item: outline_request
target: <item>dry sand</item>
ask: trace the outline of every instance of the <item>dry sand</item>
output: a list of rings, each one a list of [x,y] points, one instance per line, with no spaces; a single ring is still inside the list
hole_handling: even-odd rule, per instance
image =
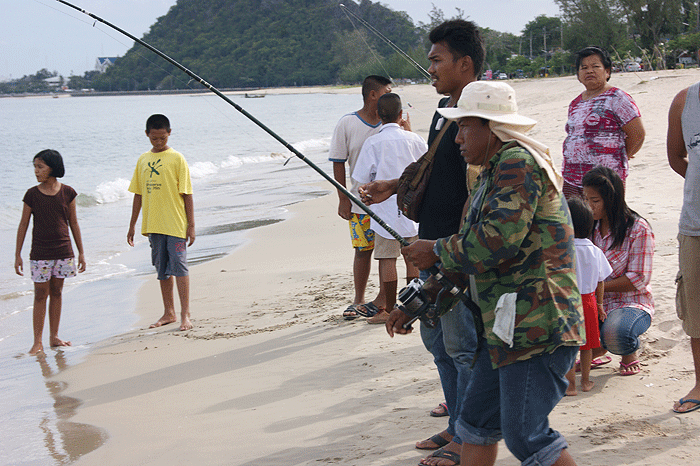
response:
[[[193,331],[181,332],[173,325],[150,331],[146,326],[160,316],[161,304],[156,280],[151,280],[141,291],[138,312],[144,316],[141,328],[106,341],[83,363],[55,376],[67,385],[63,395],[84,401],[71,421],[101,427],[110,435],[104,446],[80,458],[78,465],[168,465],[191,464],[222,465],[416,465],[423,454],[412,445],[446,427],[445,418],[430,418],[427,412],[443,399],[436,370],[417,333],[391,340],[380,326],[370,326],[362,320],[347,322],[339,316],[352,298],[351,251],[346,224],[337,215],[336,195],[331,195],[290,207],[294,215],[287,221],[253,230],[248,244],[223,259],[191,269]],[[628,378],[617,375],[618,359],[592,372],[594,391],[563,399],[552,414],[550,423],[568,439],[571,453],[580,465],[698,465],[700,412],[678,416],[670,410],[673,401],[686,394],[694,382],[688,337],[684,334],[674,311],[674,279],[677,267],[676,233],[682,194],[682,179],[668,167],[665,154],[666,112],[675,93],[700,79],[698,70],[615,74],[610,82],[631,94],[641,109],[648,138],[631,165],[627,199],[630,205],[649,220],[657,237],[653,281],[657,312],[640,353],[644,372]],[[574,77],[510,81],[516,90],[521,113],[540,121],[530,135],[549,145],[559,166],[568,103],[583,89]],[[414,130],[425,136],[438,98],[429,85],[399,86],[397,91],[410,106]],[[501,443],[497,465],[519,464]],[[369,296],[376,292],[377,274],[374,265]]]

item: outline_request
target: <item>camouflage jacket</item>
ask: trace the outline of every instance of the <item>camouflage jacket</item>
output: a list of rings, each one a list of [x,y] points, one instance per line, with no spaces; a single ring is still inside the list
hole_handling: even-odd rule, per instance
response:
[[[576,283],[574,234],[565,200],[530,154],[520,146],[505,147],[486,164],[468,201],[469,207],[459,234],[438,240],[435,248],[445,269],[474,275],[487,347],[494,368],[552,351],[560,346],[580,346],[585,340],[581,299]],[[493,333],[496,305],[501,295],[517,292],[513,344],[512,348]]]

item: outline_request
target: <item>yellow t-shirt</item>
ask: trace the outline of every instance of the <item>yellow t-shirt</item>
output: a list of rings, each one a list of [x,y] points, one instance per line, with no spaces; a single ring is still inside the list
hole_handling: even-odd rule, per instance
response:
[[[169,147],[166,151],[156,153],[149,151],[139,157],[128,191],[142,196],[142,234],[147,235],[151,233],[163,234],[186,239],[187,219],[182,194],[192,194],[192,189],[188,165],[183,155]]]

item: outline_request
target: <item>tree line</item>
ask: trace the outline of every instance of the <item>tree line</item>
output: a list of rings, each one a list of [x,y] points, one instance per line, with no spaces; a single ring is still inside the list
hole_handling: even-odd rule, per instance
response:
[[[167,13],[153,24],[143,40],[167,54],[220,89],[319,85],[355,83],[370,74],[388,75],[394,79],[422,80],[422,75],[387,44],[368,31],[351,15],[345,13],[336,0],[179,0]],[[687,53],[696,58],[700,42],[700,2],[685,0],[555,0],[562,13],[557,17],[539,16],[528,22],[519,36],[482,27],[486,48],[486,68],[515,76],[560,75],[573,73],[573,52],[589,45],[602,46],[619,63],[639,56],[649,68],[660,69],[674,67],[680,54]],[[185,74],[136,43],[131,49],[104,73],[90,71],[81,76],[70,76],[66,84],[71,89],[91,88],[101,91],[169,90],[196,87]],[[431,28],[447,19],[469,18],[460,8],[448,16],[433,4],[428,23],[415,24],[405,12],[394,11],[378,2],[344,0],[345,7],[379,30],[425,68],[429,66],[426,55],[430,46],[427,36]],[[57,75],[41,69],[37,74],[7,83],[0,83],[0,93],[25,92],[44,92],[50,90],[42,79]]]

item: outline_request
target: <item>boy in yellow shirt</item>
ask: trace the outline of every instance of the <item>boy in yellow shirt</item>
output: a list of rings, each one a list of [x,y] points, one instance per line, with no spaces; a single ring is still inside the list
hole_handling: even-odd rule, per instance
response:
[[[157,271],[164,307],[164,314],[150,329],[178,321],[174,305],[174,282],[176,283],[181,306],[181,330],[191,330],[189,303],[189,280],[186,253],[187,246],[191,246],[195,239],[194,212],[191,181],[188,166],[183,155],[169,147],[167,143],[171,130],[169,120],[164,115],[156,114],[147,118],[146,133],[152,145],[152,149],[139,157],[129,189],[134,195],[131,219],[126,241],[130,246],[134,245],[135,226],[140,212],[143,211],[141,233],[149,238],[151,249],[152,262]]]

